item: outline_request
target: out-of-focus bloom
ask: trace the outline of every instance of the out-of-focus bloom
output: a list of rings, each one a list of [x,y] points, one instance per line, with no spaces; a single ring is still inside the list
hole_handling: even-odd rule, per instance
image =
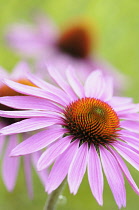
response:
[[[114,76],[114,86],[119,89],[126,86],[122,84],[125,83],[125,77],[117,71],[118,70],[98,56],[97,50],[96,50],[98,43],[97,32],[95,24],[83,19],[78,20],[74,19],[71,23],[67,24],[63,31],[58,30],[54,24],[47,18],[42,17],[38,16],[34,24],[15,24],[11,26],[7,32],[7,36],[6,37],[8,45],[18,53],[26,57],[35,57],[40,70],[40,66],[45,75],[46,73],[45,62],[55,63],[56,66],[59,71],[65,71],[65,68],[70,64],[75,68],[79,78],[83,81],[94,69],[101,69],[104,74],[108,74]]]
[[[33,135],[14,148],[11,153],[12,156],[27,155],[47,147],[41,156],[38,162],[38,169],[42,170],[53,164],[47,182],[46,190],[49,194],[58,187],[67,176],[70,192],[76,194],[81,183],[87,168],[89,182],[92,193],[101,206],[103,203],[103,176],[102,167],[116,202],[119,208],[126,205],[126,192],[124,182],[124,175],[135,192],[139,195],[139,190],[134,181],[123,159],[123,158],[139,171],[139,136],[138,132],[139,122],[139,105],[133,103],[131,98],[113,96],[113,87],[112,78],[107,76],[103,76],[100,70],[92,72],[87,78],[84,84],[81,84],[72,67],[65,70],[66,78],[62,77],[59,72],[53,69],[53,71],[48,68],[50,74],[56,85],[48,83],[28,73],[27,78],[35,87],[29,86],[6,80],[5,84],[22,94],[29,95],[27,96],[1,97],[0,102],[3,104],[23,111],[0,111],[1,116],[16,118],[29,118],[8,126],[0,130],[3,135],[7,135],[21,133],[31,131],[35,131],[42,128],[42,130]]]
[[[2,177],[5,185],[8,191],[12,191],[14,189],[16,182],[18,174],[20,163],[20,157],[10,157],[10,154],[12,150],[15,146],[17,146],[21,139],[23,140],[29,137],[31,135],[27,133],[23,133],[19,138],[19,136],[15,134],[3,136],[0,136],[0,153],[2,160]],[[16,66],[11,75],[8,74],[4,69],[0,68],[0,95],[1,97],[6,96],[11,96],[22,95],[17,92],[7,86],[7,85],[3,84],[2,80],[5,78],[10,78],[13,80],[22,84],[33,85],[32,83],[25,78],[25,72],[29,70],[28,66],[23,62],[21,62]],[[32,197],[33,195],[32,174],[32,167],[33,165],[38,174],[43,184],[46,184],[47,175],[46,170],[41,172],[41,173],[36,170],[36,164],[41,154],[40,152],[36,152],[36,153],[29,155],[25,156],[23,159],[23,163],[25,178],[29,196]],[[0,128],[2,128],[16,122],[20,121],[22,119],[15,119],[0,117]],[[15,110],[15,107],[11,108],[4,105],[3,106],[0,102],[0,110]],[[24,101],[22,101],[22,104],[24,104]]]

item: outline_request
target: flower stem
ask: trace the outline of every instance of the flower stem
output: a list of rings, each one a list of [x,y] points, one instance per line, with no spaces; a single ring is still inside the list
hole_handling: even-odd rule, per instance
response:
[[[55,190],[49,195],[43,210],[55,210],[56,208],[59,197],[59,196],[63,190],[66,182],[66,178],[56,190]]]

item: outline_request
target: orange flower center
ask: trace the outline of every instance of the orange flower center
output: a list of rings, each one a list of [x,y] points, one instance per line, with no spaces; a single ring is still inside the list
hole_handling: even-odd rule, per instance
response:
[[[84,23],[79,23],[72,25],[72,26],[63,32],[59,38],[58,43],[57,42],[58,47],[61,51],[70,55],[76,58],[84,58],[88,56],[91,51],[92,45],[94,48],[95,43],[94,34],[92,34],[90,29],[88,25]]]
[[[65,126],[69,131],[69,134],[73,136],[73,140],[78,139],[80,140],[80,145],[84,142],[88,142],[90,144],[92,143],[97,146],[100,144],[104,145],[106,144],[114,141],[116,136],[117,136],[116,131],[119,127],[119,120],[117,115],[115,111],[106,103],[98,99],[92,98],[81,98],[67,106],[64,112],[65,118],[64,120]]]

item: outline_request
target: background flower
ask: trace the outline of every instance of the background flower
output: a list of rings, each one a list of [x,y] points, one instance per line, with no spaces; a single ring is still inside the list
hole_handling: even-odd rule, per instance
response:
[[[7,30],[6,38],[8,45],[16,52],[14,53],[20,54],[24,57],[34,57],[36,61],[37,65],[36,69],[39,69],[40,75],[45,75],[47,76],[45,64],[49,62],[51,63],[55,63],[56,67],[64,74],[64,70],[69,64],[73,66],[78,73],[78,75],[82,80],[87,77],[90,72],[96,69],[101,69],[107,75],[112,75],[114,79],[114,84],[117,89],[125,88],[126,83],[125,78],[116,68],[111,65],[106,61],[99,56],[97,52],[98,40],[97,24],[91,21],[91,19],[80,18],[76,18],[66,23],[64,29],[58,30],[54,23],[49,18],[42,15],[37,15],[33,24],[28,23],[11,25]]]

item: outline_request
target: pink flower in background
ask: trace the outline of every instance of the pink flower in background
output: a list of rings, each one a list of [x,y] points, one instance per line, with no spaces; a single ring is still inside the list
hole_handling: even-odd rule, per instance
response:
[[[84,81],[84,80],[93,70],[100,69],[102,70],[104,74],[113,76],[114,80],[114,85],[117,89],[121,89],[125,87],[125,77],[119,71],[98,55],[97,50],[98,40],[98,36],[95,24],[90,23],[84,19],[77,20],[75,19],[69,23],[65,23],[66,26],[60,31],[54,24],[51,20],[42,16],[37,16],[33,24],[26,23],[22,24],[14,24],[10,26],[7,31],[6,39],[9,47],[14,50],[16,54],[20,54],[24,57],[28,57],[35,58],[40,74],[46,75],[46,70],[45,63],[54,63],[59,71],[64,72],[66,67],[70,64],[75,68],[79,78]]]
[[[58,187],[67,176],[69,188],[71,193],[76,194],[81,183],[84,175],[87,169],[89,183],[92,193],[101,206],[103,203],[103,176],[102,167],[116,202],[119,208],[126,206],[126,191],[124,181],[124,175],[134,191],[139,195],[139,190],[134,181],[123,159],[130,163],[134,167],[139,171],[139,136],[138,132],[139,122],[139,105],[133,103],[131,98],[113,96],[113,85],[112,78],[108,76],[103,76],[101,71],[98,70],[90,73],[83,85],[80,81],[72,68],[65,69],[65,78],[57,71],[51,67],[47,68],[53,81],[53,85],[38,78],[28,73],[27,78],[35,87],[17,83],[13,81],[6,80],[5,84],[22,94],[26,96],[1,97],[0,102],[7,106],[14,107],[17,111],[0,111],[1,117],[18,118],[23,118],[23,120],[2,128],[0,132],[4,135],[13,135],[30,131],[39,131],[14,148],[11,153],[12,156],[28,155],[41,150],[47,147],[39,159],[37,166],[40,171],[52,165],[47,182],[46,190],[49,194]]]
[[[20,157],[10,157],[10,154],[13,148],[17,146],[21,139],[23,140],[29,137],[31,135],[27,133],[25,133],[21,135],[23,136],[19,136],[15,134],[12,135],[0,136],[0,153],[2,160],[2,175],[3,181],[8,191],[12,191],[14,189],[18,175],[19,167],[21,162]],[[2,80],[5,78],[10,78],[15,81],[18,82],[30,85],[32,84],[25,78],[25,72],[29,70],[28,66],[25,63],[21,62],[16,66],[11,75],[8,74],[4,69],[0,68],[0,96],[9,96],[22,95],[3,84]],[[24,173],[29,196],[32,197],[33,195],[32,172],[32,167],[33,165],[35,169],[41,180],[43,184],[46,184],[47,175],[46,170],[41,172],[41,173],[36,170],[36,164],[41,154],[41,152],[37,152],[35,153],[30,155],[24,156],[23,161]],[[15,122],[17,122],[21,120],[22,119],[15,119],[0,117],[0,128],[2,128]],[[0,109],[3,110],[15,110],[14,108],[6,107],[8,106],[2,105],[0,102]],[[21,102],[24,104],[24,101]]]

